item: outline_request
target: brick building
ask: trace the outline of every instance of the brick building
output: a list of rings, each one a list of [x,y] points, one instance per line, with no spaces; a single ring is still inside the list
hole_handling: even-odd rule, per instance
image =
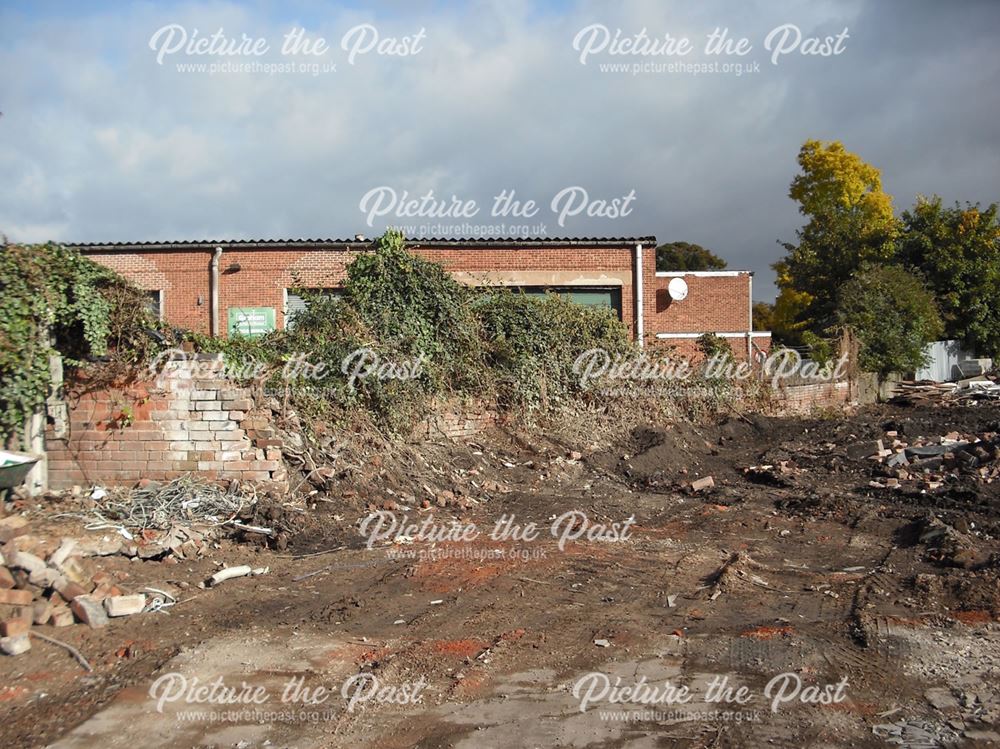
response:
[[[684,272],[657,273],[655,266],[655,237],[630,238],[494,239],[432,239],[407,241],[412,252],[443,265],[458,280],[471,285],[516,287],[528,293],[559,292],[581,303],[610,305],[642,345],[675,346],[680,352],[690,353],[698,336],[708,331],[726,337],[741,357],[769,347],[770,335],[752,332],[752,273],[745,271]],[[257,333],[285,326],[301,303],[296,289],[336,291],[343,281],[346,268],[359,253],[371,250],[371,241],[360,238],[352,240],[265,240],[154,242],[74,245],[88,257],[120,273],[150,293],[150,301],[164,320],[181,327],[212,334]]]

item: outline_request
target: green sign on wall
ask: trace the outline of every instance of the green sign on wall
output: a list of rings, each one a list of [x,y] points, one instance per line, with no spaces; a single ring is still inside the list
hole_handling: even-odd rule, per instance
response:
[[[228,310],[228,336],[240,335],[253,337],[262,335],[275,330],[276,324],[275,308],[268,307],[235,308],[231,306]]]

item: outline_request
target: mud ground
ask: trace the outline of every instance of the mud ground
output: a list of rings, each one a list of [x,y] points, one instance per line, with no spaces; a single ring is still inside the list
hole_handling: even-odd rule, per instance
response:
[[[284,551],[227,541],[196,562],[167,563],[110,557],[99,560],[104,570],[128,572],[130,585],[170,586],[181,599],[168,613],[144,613],[93,631],[82,625],[51,631],[83,652],[95,668],[87,675],[65,651],[37,640],[25,655],[0,659],[0,739],[10,747],[503,747],[990,746],[1000,741],[1000,484],[962,473],[934,489],[874,487],[885,471],[872,460],[849,458],[846,446],[895,432],[909,436],[997,432],[1000,407],[942,409],[877,408],[839,419],[732,418],[708,425],[641,425],[619,440],[588,433],[568,440],[497,431],[468,444],[430,445],[409,468],[371,472],[381,478],[341,494],[318,495]],[[357,525],[374,507],[416,520],[459,521],[485,531],[473,541],[380,542],[368,549]],[[150,688],[167,676],[265,688],[269,699],[255,713],[229,714],[233,706],[175,700],[159,705]],[[622,685],[686,685],[693,699],[681,705],[595,701],[581,709],[578,684],[584,678]],[[585,513],[589,528],[635,519],[627,539],[557,541],[548,531],[553,519],[574,511]],[[809,688],[843,683],[840,700],[819,704],[790,697],[773,709],[764,688],[783,673]],[[222,563],[268,566],[268,575],[232,580],[210,590],[196,587]],[[384,697],[349,705],[340,685],[360,672],[376,676]],[[544,529],[537,540],[491,539],[486,533],[503,517]],[[308,689],[323,685],[334,694],[322,703],[279,702],[290,680]],[[80,535],[80,526],[39,510],[35,533]],[[722,680],[752,696],[745,704],[705,699],[708,687]],[[418,702],[398,703],[399,688],[425,682]],[[706,492],[691,492],[690,481],[711,475],[716,485]],[[420,507],[441,490],[460,500]]]

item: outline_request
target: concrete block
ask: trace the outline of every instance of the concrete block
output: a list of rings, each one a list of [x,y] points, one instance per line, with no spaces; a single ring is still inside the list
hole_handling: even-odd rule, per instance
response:
[[[24,633],[22,635],[13,637],[4,637],[0,638],[0,651],[8,655],[18,655],[31,649],[30,637]]]
[[[75,597],[70,605],[72,612],[78,619],[92,628],[99,628],[107,625],[108,618],[104,609],[99,601],[91,596],[87,595]]]
[[[143,611],[146,605],[146,595],[141,594],[115,596],[105,599],[104,604],[105,609],[108,616],[113,617],[128,616],[140,613]]]

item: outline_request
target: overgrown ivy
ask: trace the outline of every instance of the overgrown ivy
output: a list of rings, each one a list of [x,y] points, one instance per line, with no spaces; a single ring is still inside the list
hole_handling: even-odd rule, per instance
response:
[[[0,443],[21,434],[27,417],[46,401],[50,386],[49,356],[56,353],[63,355],[65,364],[72,369],[94,359],[110,357],[125,364],[136,364],[147,356],[155,342],[144,332],[158,324],[145,307],[143,294],[114,272],[82,256],[78,251],[53,243],[37,245],[0,245]]]
[[[611,357],[625,354],[633,349],[626,329],[609,308],[582,306],[555,294],[547,294],[540,298],[507,289],[495,289],[480,293],[473,305],[483,330],[485,340],[486,364],[491,372],[498,405],[510,408],[556,405],[580,390],[580,378],[573,365],[581,353],[600,348]]]
[[[426,414],[430,398],[486,397],[505,409],[535,409],[557,404],[579,389],[579,379],[572,366],[579,353],[599,347],[614,355],[631,349],[627,330],[610,309],[583,307],[552,294],[539,298],[504,289],[487,290],[464,286],[449,275],[442,266],[407,251],[402,234],[391,230],[377,240],[371,251],[361,254],[349,265],[341,298],[298,290],[308,301],[306,310],[296,315],[293,327],[256,339],[198,340],[199,349],[224,350],[228,359],[241,367],[252,361],[265,364],[276,374],[266,384],[286,388],[299,411],[327,409],[326,417],[360,408],[368,412],[381,427],[400,432]],[[370,349],[380,362],[400,364],[421,359],[420,376],[408,379],[363,378],[349,386],[340,365],[345,356],[361,348]],[[285,363],[298,356],[328,365],[323,377],[290,381],[277,374]]]

